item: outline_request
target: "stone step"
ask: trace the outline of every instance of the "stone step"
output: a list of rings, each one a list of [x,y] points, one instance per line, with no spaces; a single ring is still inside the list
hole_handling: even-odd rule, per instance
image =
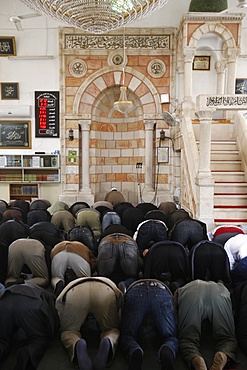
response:
[[[224,182],[215,182],[215,187],[214,185],[215,190],[215,194],[226,194],[224,193],[231,194],[247,194],[247,184],[244,182],[230,182],[232,183]]]
[[[236,141],[223,141],[225,140],[219,141],[214,141],[214,139],[211,143],[211,150],[214,151],[238,151]]]
[[[218,160],[231,161],[235,161],[239,160],[239,151],[226,151],[222,150],[216,151],[212,150],[214,151],[211,151],[211,160]]]
[[[222,219],[229,220],[236,220],[238,223],[239,221],[240,220],[247,220],[247,206],[238,207],[231,206],[233,207],[221,206],[218,206],[214,207],[214,218],[215,220],[219,219],[224,220]]]
[[[224,193],[226,194],[218,194],[214,195],[214,206],[247,206],[247,194],[230,194]]]
[[[240,182],[245,182],[245,175],[244,171],[211,171],[212,175],[216,183],[217,182],[227,182],[231,183]]]
[[[213,140],[212,142],[211,140],[211,151],[225,151],[229,152],[234,151],[238,151],[237,145],[236,141],[225,141],[227,140],[217,141]],[[196,141],[198,149],[199,151],[199,141]]]
[[[221,218],[223,219],[218,218],[213,220],[215,221],[214,222],[216,227],[222,225],[228,224],[233,225],[239,225],[237,226],[243,225],[247,226],[247,220],[246,218],[242,219],[231,219]]]
[[[211,170],[214,171],[232,171],[236,172],[241,171],[241,167],[242,163],[240,160],[235,161],[219,160],[215,160],[211,161]]]
[[[214,221],[216,226],[226,224],[247,225],[247,184],[245,181],[245,174],[242,170],[242,166],[237,145],[235,140],[222,140],[212,140],[211,145],[211,171],[215,182],[214,207]],[[197,141],[198,149],[199,147],[199,142]]]

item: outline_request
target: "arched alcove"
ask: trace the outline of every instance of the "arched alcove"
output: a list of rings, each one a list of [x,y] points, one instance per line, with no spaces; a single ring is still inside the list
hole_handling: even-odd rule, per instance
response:
[[[114,102],[118,100],[120,92],[119,86],[113,86],[107,88],[100,93],[95,100],[92,106],[92,117],[90,131],[89,153],[90,157],[89,165],[91,190],[95,195],[95,200],[102,199],[105,193],[113,186],[117,187],[127,197],[127,193],[133,192],[137,193],[137,180],[136,163],[145,163],[145,133],[143,121],[143,107],[140,100],[134,92],[129,89],[127,91],[128,100],[132,101],[132,110],[125,116],[114,109]],[[144,176],[142,173],[140,181],[144,183]]]
[[[238,43],[238,24],[230,25],[219,24],[216,22],[213,24],[207,22],[196,29],[191,35],[189,46],[194,48],[195,55],[204,55],[210,57],[210,68],[207,70],[193,71],[192,76],[192,98],[194,102],[197,95],[204,94],[219,94],[232,93],[234,92],[232,87],[235,83],[235,70],[234,65],[230,63],[233,61],[232,54],[235,60],[239,50]],[[224,112],[222,111],[217,111],[212,118],[223,118]],[[200,86],[196,81],[200,80]]]
[[[123,122],[125,121],[126,117],[114,109],[114,102],[118,101],[120,96],[120,85],[116,86],[112,86],[107,88],[100,93],[95,100],[92,105],[92,120],[105,121],[109,120],[111,123],[115,119],[119,120]],[[143,116],[143,110],[142,105],[139,98],[136,94],[127,87],[127,99],[132,102],[132,107],[131,111],[127,114],[127,118],[138,118]]]
[[[179,103],[185,100],[195,103],[195,99],[197,92],[193,92],[193,76],[196,80],[200,79],[199,89],[201,93],[212,93],[209,83],[212,81],[211,86],[215,86],[215,78],[217,75],[216,87],[217,93],[234,93],[236,59],[240,51],[240,48],[241,16],[230,16],[226,15],[222,16],[212,15],[208,13],[203,15],[199,13],[190,13],[184,19],[178,35],[178,49],[177,58],[179,85],[183,89],[179,93]],[[193,68],[194,56],[200,56],[205,55],[210,57],[210,70],[196,71]],[[222,85],[223,71],[225,75],[224,87]],[[219,81],[220,83],[221,91],[219,92]],[[207,88],[206,92],[203,88]]]
[[[83,84],[78,89],[73,102],[73,115],[88,114],[92,115],[92,112],[95,102],[99,95],[108,88],[115,87],[115,96],[113,102],[119,99],[120,87],[122,79],[122,71],[119,69],[112,70],[109,66],[105,69],[98,71],[85,80]],[[156,116],[161,113],[160,95],[156,87],[148,77],[131,67],[125,67],[125,84],[127,87],[129,92],[133,92],[138,99],[139,97],[143,110],[143,114]],[[113,104],[107,108],[112,109]]]
[[[194,102],[196,98],[199,94],[216,94],[217,84],[217,76],[215,68],[215,64],[217,60],[222,60],[222,40],[219,36],[212,33],[207,33],[201,37],[198,41],[197,46],[195,53],[196,57],[203,56],[209,57],[209,69],[202,70],[198,70],[194,69],[192,76],[192,98]],[[198,80],[200,80],[200,84],[198,84]]]

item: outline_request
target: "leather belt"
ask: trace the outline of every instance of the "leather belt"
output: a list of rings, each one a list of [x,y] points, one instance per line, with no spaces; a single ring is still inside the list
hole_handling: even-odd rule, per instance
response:
[[[136,287],[137,286],[144,286],[157,287],[161,289],[163,289],[167,291],[172,295],[171,291],[170,290],[166,285],[161,282],[157,280],[146,279],[146,280],[135,281],[135,282],[131,284],[127,290],[127,292],[132,288]]]

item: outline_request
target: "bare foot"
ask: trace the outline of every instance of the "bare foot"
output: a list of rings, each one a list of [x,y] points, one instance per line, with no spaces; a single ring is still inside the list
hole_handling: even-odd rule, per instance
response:
[[[212,365],[210,369],[211,370],[223,370],[227,362],[227,355],[225,353],[221,352],[217,352],[214,357],[214,360]]]
[[[197,370],[207,370],[207,367],[205,362],[203,358],[204,357],[202,357],[198,355],[197,355],[193,357],[191,362],[194,369]]]

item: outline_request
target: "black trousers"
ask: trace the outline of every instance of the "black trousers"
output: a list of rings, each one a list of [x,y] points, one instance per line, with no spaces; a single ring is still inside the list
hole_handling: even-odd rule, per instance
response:
[[[32,365],[33,369],[36,369],[46,349],[49,338],[47,331],[47,318],[40,308],[42,302],[42,298],[34,298],[17,294],[8,293],[6,292],[0,301],[0,360],[4,358],[8,355],[13,338],[13,336],[20,327],[25,332],[26,340],[24,347],[17,352],[17,363],[18,361],[18,357],[24,349],[26,355],[25,357],[26,361],[21,361],[23,367],[18,366],[19,370],[26,369],[25,363],[28,363]]]

